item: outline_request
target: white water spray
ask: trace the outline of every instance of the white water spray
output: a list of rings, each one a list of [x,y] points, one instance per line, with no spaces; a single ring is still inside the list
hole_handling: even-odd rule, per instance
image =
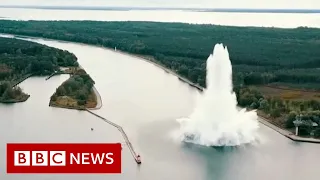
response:
[[[207,75],[206,79],[207,87],[199,98],[198,104],[189,118],[182,118],[177,120],[180,124],[180,129],[179,134],[182,141],[189,142],[206,146],[235,146],[253,142],[256,137],[256,133],[259,127],[257,119],[258,117],[255,111],[246,111],[246,109],[238,110],[237,105],[237,101],[235,93],[233,92],[232,79],[232,67],[227,48],[224,48],[223,44],[216,44],[214,48],[213,54],[211,54],[207,60]]]

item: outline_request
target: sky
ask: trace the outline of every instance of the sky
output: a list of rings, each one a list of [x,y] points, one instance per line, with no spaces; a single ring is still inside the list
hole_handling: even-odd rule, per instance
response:
[[[134,7],[182,7],[205,8],[262,8],[266,9],[270,8],[277,9],[320,9],[320,0],[0,0],[0,5],[39,5],[48,6],[52,5],[57,6],[107,6],[112,7],[116,6],[129,7],[127,6]]]

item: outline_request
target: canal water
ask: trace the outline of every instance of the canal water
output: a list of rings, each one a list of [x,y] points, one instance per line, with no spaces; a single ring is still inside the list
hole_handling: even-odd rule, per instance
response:
[[[32,39],[33,41],[72,52],[77,56],[80,63],[96,82],[96,87],[102,97],[103,104],[102,108],[94,112],[122,126],[128,135],[136,151],[141,154],[143,164],[137,166],[128,149],[124,147],[122,155],[123,173],[118,175],[5,175],[5,144],[11,142],[124,142],[120,133],[113,127],[89,113],[85,112],[48,107],[49,98],[60,84],[69,77],[64,75],[54,77],[47,81],[42,77],[33,77],[23,82],[21,86],[25,92],[31,95],[27,102],[11,105],[0,104],[0,180],[57,180],[68,180],[72,179],[83,180],[103,180],[107,179],[118,180],[164,180],[270,180],[282,180],[286,179],[299,180],[306,178],[310,180],[317,180],[319,176],[320,145],[293,142],[261,124],[259,132],[260,140],[255,144],[233,148],[215,148],[186,144],[176,141],[172,135],[179,127],[175,119],[190,114],[195,104],[196,90],[178,79],[178,78],[143,60],[132,56],[119,53],[112,50],[79,44],[39,39]],[[91,131],[91,127],[96,130]]]

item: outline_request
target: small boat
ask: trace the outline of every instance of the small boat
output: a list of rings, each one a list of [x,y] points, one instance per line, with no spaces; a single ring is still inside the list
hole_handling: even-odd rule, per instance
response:
[[[141,160],[140,155],[137,155],[136,160],[137,163],[140,164],[141,164]]]

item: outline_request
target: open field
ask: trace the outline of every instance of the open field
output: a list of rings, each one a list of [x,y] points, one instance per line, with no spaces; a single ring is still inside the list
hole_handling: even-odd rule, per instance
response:
[[[320,91],[309,91],[296,89],[282,88],[266,86],[257,86],[257,88],[264,96],[269,97],[278,97],[284,100],[320,100]]]

